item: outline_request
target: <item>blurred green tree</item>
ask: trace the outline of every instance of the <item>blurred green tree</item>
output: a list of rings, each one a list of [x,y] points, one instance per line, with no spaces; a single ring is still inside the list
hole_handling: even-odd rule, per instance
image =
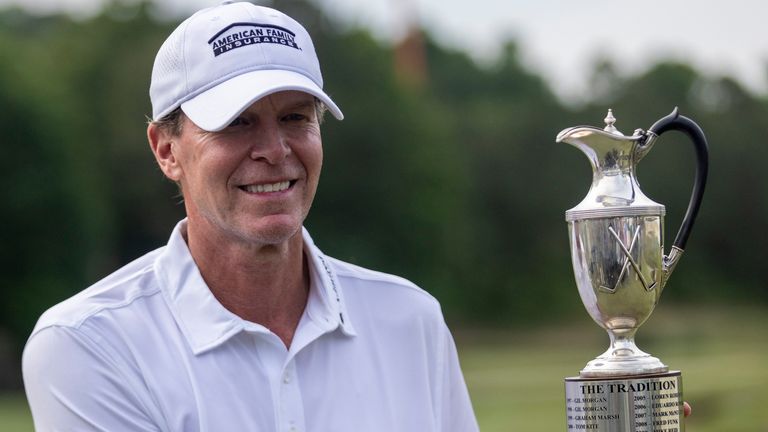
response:
[[[762,177],[766,155],[768,100],[751,94],[729,78],[705,77],[688,65],[665,61],[636,76],[623,77],[605,60],[595,64],[594,100],[578,108],[561,103],[538,74],[523,67],[514,41],[508,41],[495,63],[481,67],[465,53],[449,50],[426,37],[427,78],[422,85],[407,85],[397,78],[392,47],[373,38],[367,31],[338,24],[305,0],[293,0],[277,5],[310,27],[323,67],[326,89],[346,113],[345,121],[324,123],[325,166],[318,196],[307,224],[321,248],[333,256],[412,279],[440,299],[449,319],[480,323],[526,322],[583,313],[573,282],[564,213],[586,194],[592,176],[587,161],[575,150],[553,142],[559,129],[578,124],[600,125],[608,107],[613,108],[624,133],[648,126],[677,106],[702,126],[711,143],[711,175],[704,203],[687,254],[672,279],[669,296],[680,301],[768,301],[768,288],[760,270],[764,241],[759,229],[768,217],[768,183]],[[164,180],[147,148],[143,122],[150,111],[147,92],[154,53],[175,24],[157,21],[147,3],[129,4],[114,3],[94,18],[76,21],[64,16],[37,17],[15,10],[0,11],[0,129],[5,156],[0,163],[2,189],[0,221],[6,228],[2,243],[0,327],[14,335],[17,346],[23,342],[40,313],[146,251],[164,244],[172,226],[184,215],[174,185]],[[668,207],[667,238],[672,239],[686,206],[693,172],[692,151],[682,137],[671,134],[662,139],[639,167],[640,182],[649,196]]]

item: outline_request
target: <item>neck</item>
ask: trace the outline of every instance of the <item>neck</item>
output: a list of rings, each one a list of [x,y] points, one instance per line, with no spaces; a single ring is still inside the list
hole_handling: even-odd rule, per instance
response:
[[[303,251],[303,239],[300,231],[281,244],[257,244],[229,239],[216,230],[207,230],[189,221],[185,237],[191,254],[204,280],[215,297],[225,308],[245,320],[260,324],[272,331],[289,347],[307,302],[309,287],[309,270]]]

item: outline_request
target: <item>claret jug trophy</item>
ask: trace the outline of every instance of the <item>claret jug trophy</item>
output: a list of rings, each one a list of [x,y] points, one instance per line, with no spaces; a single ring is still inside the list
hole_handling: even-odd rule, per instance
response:
[[[567,431],[631,432],[676,432],[684,430],[681,372],[670,370],[663,362],[638,348],[633,340],[638,328],[648,319],[657,303],[671,273],[682,255],[701,202],[708,170],[708,152],[706,138],[697,124],[678,113],[676,108],[671,114],[657,121],[646,131],[638,129],[629,137],[618,131],[612,111],[608,111],[604,128],[581,126],[568,128],[558,134],[556,141],[570,144],[581,150],[588,158],[593,170],[592,184],[585,198],[575,207],[566,211],[572,260],[579,296],[592,319],[607,331],[611,345],[605,352],[587,363],[578,376],[565,379]],[[669,251],[665,255],[664,234],[665,206],[651,200],[641,191],[636,176],[636,166],[664,133],[673,130],[683,132],[694,144],[697,164],[692,196],[681,227]]]

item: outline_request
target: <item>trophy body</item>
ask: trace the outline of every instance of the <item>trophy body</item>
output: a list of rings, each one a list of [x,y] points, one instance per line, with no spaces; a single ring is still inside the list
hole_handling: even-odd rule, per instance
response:
[[[634,333],[651,314],[658,301],[662,289],[663,269],[663,215],[638,215],[585,219],[568,221],[573,265],[580,297],[590,316],[609,333],[610,345],[604,353],[588,362],[577,377],[565,378],[567,430],[626,431],[684,431],[681,372],[671,370],[657,358],[638,349],[634,342]]]
[[[681,372],[671,370],[657,358],[638,349],[634,341],[635,333],[653,312],[669,276],[681,255],[700,203],[707,172],[707,145],[702,132],[692,121],[674,112],[656,123],[646,132],[637,129],[631,137],[624,136],[612,125],[615,121],[609,109],[606,128],[578,127],[563,130],[556,141],[572,144],[586,154],[593,166],[593,182],[589,192],[580,204],[566,212],[574,272],[580,298],[591,318],[609,333],[610,345],[604,353],[587,363],[578,376],[565,379],[567,430],[591,430],[605,432],[675,432],[684,430]],[[668,255],[664,255],[664,206],[654,202],[641,192],[635,176],[636,163],[648,152],[658,136],[667,130],[681,130],[694,140],[699,162],[693,196],[682,227]]]

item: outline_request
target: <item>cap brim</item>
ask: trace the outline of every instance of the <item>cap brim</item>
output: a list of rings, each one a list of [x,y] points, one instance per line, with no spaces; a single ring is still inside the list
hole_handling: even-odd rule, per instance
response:
[[[325,104],[333,116],[339,120],[343,120],[343,114],[329,96],[323,92],[317,84],[309,78],[299,73],[285,70],[258,70],[242,74],[228,80],[182,103],[181,108],[190,120],[203,130],[213,132],[221,130],[231,123],[236,117],[256,101],[275,92],[292,90],[305,92],[317,97]]]

